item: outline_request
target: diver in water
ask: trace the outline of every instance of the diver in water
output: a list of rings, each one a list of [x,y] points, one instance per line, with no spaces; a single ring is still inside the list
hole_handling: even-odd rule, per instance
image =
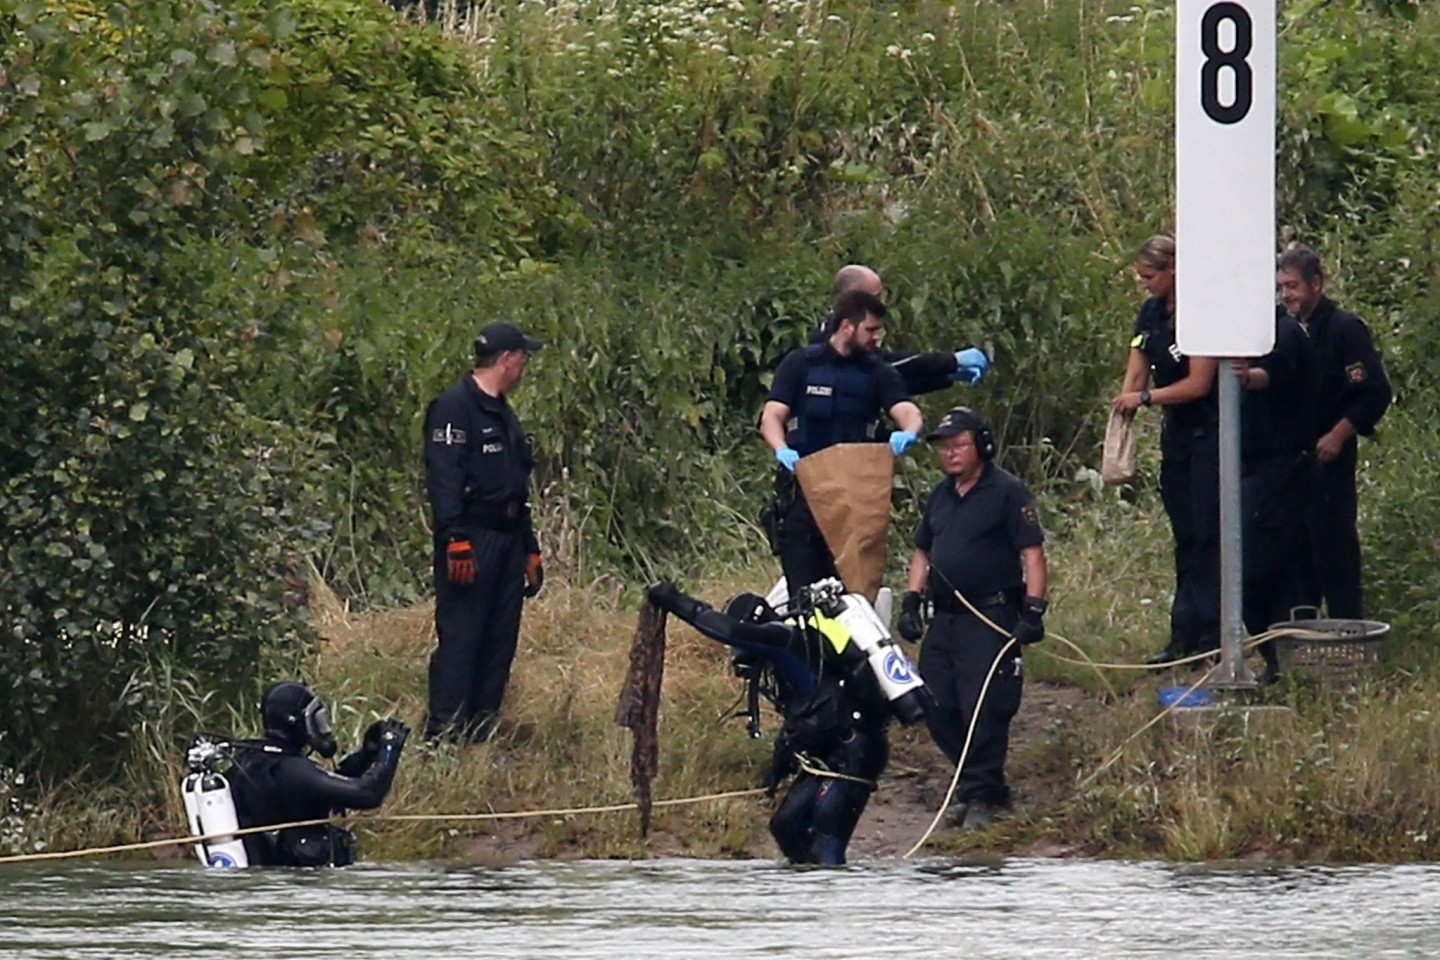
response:
[[[794,864],[844,865],[847,845],[888,758],[887,722],[893,713],[909,724],[924,716],[924,686],[865,599],[843,591],[837,579],[802,588],[788,619],[783,619],[759,595],[741,594],[722,613],[661,580],[646,591],[650,602],[685,621],[706,636],[732,647],[737,671],[758,685],[761,674],[768,678],[765,691],[784,718],[775,746],[773,764],[764,781],[772,796],[786,776],[797,775],[770,822],[770,830],[787,859]]]
[[[338,748],[322,701],[304,684],[288,681],[271,685],[263,695],[261,709],[265,730],[264,739],[233,742],[233,764],[229,777],[239,826],[245,828],[323,819],[351,808],[370,809],[380,806],[389,791],[409,729],[402,721],[390,718],[375,721],[366,730],[361,747],[345,756],[332,773],[304,755],[311,750],[328,760]],[[352,830],[335,824],[320,824],[244,835],[245,852],[250,865],[343,866],[355,862],[356,842]]]

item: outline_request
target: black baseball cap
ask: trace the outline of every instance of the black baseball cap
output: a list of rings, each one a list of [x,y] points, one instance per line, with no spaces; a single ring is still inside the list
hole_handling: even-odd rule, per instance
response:
[[[961,406],[952,409],[946,413],[926,439],[932,441],[966,432],[977,433],[985,428],[984,422],[980,418],[971,408]]]
[[[503,322],[495,322],[484,327],[475,341],[474,348],[477,357],[515,350],[538,351],[543,347],[543,343],[527,336],[516,326]]]

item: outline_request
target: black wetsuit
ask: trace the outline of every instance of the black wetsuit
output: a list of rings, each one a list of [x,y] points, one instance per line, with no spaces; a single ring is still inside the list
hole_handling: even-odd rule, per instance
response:
[[[322,819],[349,809],[372,809],[380,806],[389,791],[398,765],[399,749],[392,747],[355,751],[340,761],[335,772],[329,772],[291,747],[274,740],[237,742],[229,778],[240,827],[244,828]],[[331,823],[244,835],[243,840],[250,865],[313,866],[345,866],[355,860],[355,838],[350,830]]]
[[[834,865],[844,864],[848,842],[888,760],[887,725],[891,710],[864,657],[853,642],[840,651],[814,629],[778,621],[761,598],[747,595],[734,600],[723,614],[661,582],[647,592],[652,603],[680,617],[708,637],[726,644],[753,663],[768,665],[775,677],[775,703],[784,718],[766,785],[773,787],[793,772],[796,777],[770,821],[770,831],[791,863]]]

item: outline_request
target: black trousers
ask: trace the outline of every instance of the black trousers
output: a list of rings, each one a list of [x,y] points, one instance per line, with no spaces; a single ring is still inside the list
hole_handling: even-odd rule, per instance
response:
[[[425,733],[427,738],[446,734],[483,739],[491,735],[504,695],[516,651],[523,603],[525,550],[521,534],[477,529],[471,533],[477,571],[473,584],[456,585],[448,582],[445,543],[435,544],[436,625],[438,642],[429,663],[429,710]]]
[[[925,715],[933,740],[953,765],[958,762],[979,703],[979,715],[955,796],[956,800],[1006,806],[1011,800],[1004,772],[1010,724],[1021,703],[1023,678],[1018,646],[1012,646],[991,680],[983,704],[978,699],[991,666],[1007,639],[968,611],[963,613],[937,613],[921,645],[918,668],[934,700]],[[1010,632],[1018,621],[1018,612],[1009,606],[988,606],[981,611],[998,626]]]
[[[1358,443],[1352,438],[1334,461],[1318,464],[1315,473],[1315,488],[1305,517],[1308,537],[1305,571],[1307,603],[1318,607],[1323,600],[1328,617],[1358,620],[1363,617],[1363,598],[1361,580],[1361,552],[1357,526],[1358,500],[1356,488]]]
[[[1201,652],[1219,647],[1220,595],[1219,505],[1218,442],[1213,430],[1185,438],[1167,438],[1160,470],[1161,497],[1173,532],[1175,565],[1175,590],[1171,613],[1171,646],[1187,653]]]
[[[822,579],[838,576],[833,556],[797,483],[791,483],[793,491],[787,502],[782,483],[781,508],[777,547],[789,594],[793,598],[800,588]]]
[[[1290,619],[1292,609],[1306,603],[1302,566],[1297,560],[1306,551],[1305,508],[1310,496],[1313,459],[1308,455],[1276,458],[1242,465],[1241,493],[1243,522],[1243,591],[1242,614],[1247,631],[1253,635],[1266,631],[1270,625]],[[1268,663],[1275,664],[1273,643],[1265,643],[1259,648]]]

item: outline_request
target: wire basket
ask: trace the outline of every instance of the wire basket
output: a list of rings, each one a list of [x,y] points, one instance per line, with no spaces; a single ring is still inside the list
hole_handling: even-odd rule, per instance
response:
[[[1302,611],[1318,612],[1311,608],[1296,608],[1291,611],[1291,620],[1271,625],[1271,630],[1296,630],[1304,633],[1275,637],[1276,650],[1281,671],[1303,673],[1320,682],[1337,685],[1354,684],[1380,664],[1383,641],[1390,631],[1390,624],[1378,621],[1354,619],[1303,619],[1296,616]]]

